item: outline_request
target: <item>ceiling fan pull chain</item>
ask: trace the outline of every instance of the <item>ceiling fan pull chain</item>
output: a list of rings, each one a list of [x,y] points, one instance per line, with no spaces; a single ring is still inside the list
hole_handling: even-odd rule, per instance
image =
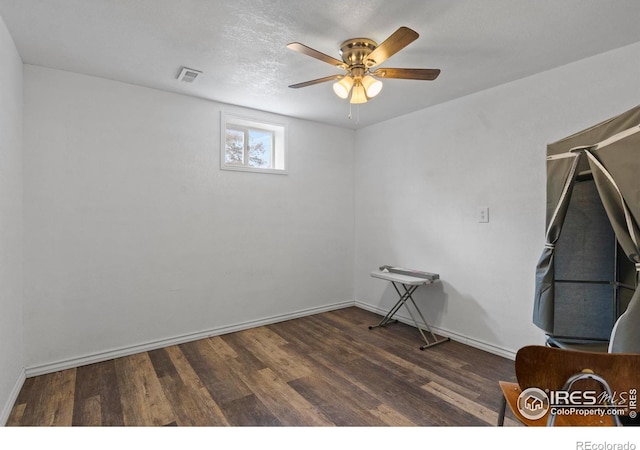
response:
[[[360,110],[359,105],[356,105],[356,124],[359,124],[360,122]],[[349,103],[349,110],[348,119],[351,120],[353,119],[352,110],[352,105],[353,104]]]

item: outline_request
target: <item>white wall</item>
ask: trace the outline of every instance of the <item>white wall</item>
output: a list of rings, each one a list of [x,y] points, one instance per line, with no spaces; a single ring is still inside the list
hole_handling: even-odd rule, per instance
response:
[[[199,337],[201,332],[221,332],[353,302],[353,131],[226,106],[218,103],[25,64],[24,146],[25,250],[25,340],[28,374],[40,373],[90,360],[167,343],[170,338]],[[220,110],[288,124],[289,175],[247,173],[219,170],[220,114]]]
[[[22,123],[23,93],[22,77],[23,65],[2,18],[0,18],[0,425],[5,424],[19,389],[24,379],[23,358],[22,277]]]
[[[417,290],[415,297],[433,323],[443,332],[474,345],[510,356],[523,345],[543,342],[543,335],[532,323],[535,266],[544,244],[545,196],[545,156],[547,144],[620,113],[640,103],[637,75],[640,71],[640,44],[636,44],[361,130],[356,135],[355,187],[356,203],[356,245],[355,290],[358,303],[371,310],[386,311],[398,297],[385,282],[371,278],[368,273],[384,263],[440,273],[441,284]],[[476,215],[479,206],[490,207],[490,223],[478,223]]]
[[[25,66],[24,143],[25,366],[34,374],[206,334],[223,332],[347,304],[355,297],[361,306],[384,313],[395,300],[395,293],[383,282],[368,275],[381,264],[396,264],[440,273],[443,282],[415,294],[435,326],[456,338],[510,356],[524,344],[542,342],[542,334],[531,323],[534,269],[543,244],[545,191],[545,144],[633,107],[640,48],[637,44],[364,129],[357,132],[228,106],[213,102],[30,65]],[[290,168],[287,176],[219,171],[220,110],[226,111],[289,124]],[[476,223],[477,206],[490,207],[490,224]]]

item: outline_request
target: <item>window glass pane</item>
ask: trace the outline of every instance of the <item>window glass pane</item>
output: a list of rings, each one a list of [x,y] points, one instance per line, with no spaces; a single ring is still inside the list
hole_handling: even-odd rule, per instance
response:
[[[223,113],[221,115],[221,141],[220,151],[221,169],[265,173],[287,174],[286,163],[286,132],[285,125],[231,115]]]
[[[225,155],[225,160],[226,164],[235,165],[240,165],[244,164],[244,143],[245,135],[243,130],[228,128],[226,130]]]
[[[248,164],[250,167],[267,168],[272,168],[272,151],[273,133],[269,131],[250,129],[249,132],[249,148],[248,146],[249,160]]]

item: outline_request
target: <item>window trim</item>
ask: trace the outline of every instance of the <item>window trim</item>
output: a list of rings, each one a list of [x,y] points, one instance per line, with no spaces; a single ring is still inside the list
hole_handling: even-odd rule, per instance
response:
[[[278,174],[287,174],[288,172],[286,152],[287,148],[287,127],[282,123],[278,123],[255,118],[226,113],[222,110],[221,115],[221,134],[220,157],[220,166],[222,170],[226,170],[263,173]],[[266,131],[272,133],[271,160],[275,167],[269,168],[252,167],[247,165],[241,165],[227,164],[226,159],[226,135],[227,127],[232,129],[245,130],[253,129],[260,131]],[[248,141],[245,147],[245,154],[243,159],[247,157]]]

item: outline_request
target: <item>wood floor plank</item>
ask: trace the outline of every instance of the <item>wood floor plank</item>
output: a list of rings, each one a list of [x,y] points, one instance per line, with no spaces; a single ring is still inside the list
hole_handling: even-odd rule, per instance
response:
[[[336,425],[317,408],[309,402],[286,382],[271,370],[267,368],[257,372],[253,380],[256,392],[256,394],[266,406],[270,409],[283,425],[294,426],[331,426]]]
[[[213,400],[219,405],[231,402],[251,395],[252,391],[233,372],[224,359],[219,356],[216,352],[209,339],[201,340],[178,346],[210,394]]]
[[[26,408],[26,403],[18,404],[16,403],[11,412],[8,418],[6,426],[19,426],[23,421],[24,412]]]
[[[353,402],[345,399],[344,392],[333,384],[327,383],[326,379],[312,374],[311,376],[297,379],[290,382],[289,385],[320,411],[333,423],[338,426],[352,426],[356,425],[369,426],[385,426],[384,421],[372,413],[368,409],[364,409]]]
[[[308,401],[287,383],[287,380],[283,379],[270,368],[266,368],[255,372],[242,375],[245,382],[250,387],[257,397],[279,421],[283,426],[330,426],[334,425],[322,412]],[[237,372],[241,374],[242,370]]]
[[[298,354],[306,354],[316,349],[318,344],[309,345],[302,337],[306,335],[306,331],[303,328],[299,326],[299,322],[295,320],[291,320],[267,326],[270,330],[288,342],[287,347],[295,349]]]
[[[164,348],[55,373],[29,378],[24,382],[6,425],[165,426],[424,426],[436,425],[461,426],[495,425],[501,400],[498,380],[515,381],[513,361],[452,341],[420,352],[420,337],[415,328],[402,323],[369,331],[368,326],[381,320],[379,315],[354,307],[342,309]],[[508,413],[504,425],[519,425]]]
[[[54,426],[68,426],[72,425],[76,369],[70,369],[40,376],[36,379],[32,386],[33,391],[29,398],[22,419],[25,425]]]
[[[27,404],[33,391],[33,386],[36,381],[39,377],[31,377],[26,379],[20,391],[16,400],[16,404],[19,405]]]
[[[349,325],[350,333],[359,340],[365,340],[374,343],[382,348],[397,348],[400,344],[411,349],[418,349],[424,342],[418,330],[414,327],[401,322],[390,324],[386,326],[369,329],[369,326],[376,325],[382,317],[372,314],[360,316],[359,326]],[[340,311],[330,311],[325,314],[314,317],[314,319],[332,324],[337,330],[344,330],[347,323],[353,319],[351,315],[340,314]],[[438,359],[437,355],[433,358],[440,363],[450,366],[458,367],[462,364],[450,358]],[[390,340],[389,336],[394,336]],[[366,319],[367,315],[371,318]]]
[[[277,339],[270,339],[268,329],[262,328],[244,331],[238,334],[241,341],[247,350],[251,352],[267,367],[271,368],[281,376],[286,382],[297,378],[308,376],[313,372],[304,359],[283,347],[287,342],[281,338]]]
[[[374,362],[384,362],[393,364],[398,372],[404,374],[406,379],[416,383],[425,380],[430,380],[436,382],[470,398],[476,398],[478,395],[476,388],[469,388],[462,384],[455,381],[460,373],[467,373],[453,366],[455,368],[450,367],[442,376],[443,368],[438,365],[438,373],[431,369],[437,366],[430,357],[429,359],[430,363],[428,369],[407,359],[406,354],[402,357],[382,349],[375,351],[375,356],[369,355],[368,359]],[[483,379],[480,380],[474,380],[483,383],[487,381]],[[464,380],[465,383],[469,380]]]
[[[467,398],[434,382],[430,382],[422,386],[424,390],[433,394],[453,405],[478,418],[489,425],[492,425],[497,423],[498,414],[494,411]]]
[[[370,410],[371,414],[377,417],[384,422],[387,426],[397,426],[401,427],[416,426],[417,424],[387,405],[381,403],[378,407],[373,410]]]
[[[238,353],[226,342],[219,336],[215,336],[208,339],[210,345],[219,357],[223,360],[227,360],[236,358],[240,358],[239,357]]]
[[[247,330],[239,332],[228,334],[219,337],[225,343],[228,348],[232,349],[236,356],[233,359],[241,362],[243,369],[250,372],[260,370],[265,368],[268,366],[258,357],[261,355],[256,355],[254,351],[246,347],[246,338],[244,338],[244,334]],[[209,339],[208,344],[213,348],[214,352],[222,358],[227,353],[219,353],[219,346],[215,346],[215,339]],[[230,360],[228,357],[225,361]]]
[[[402,355],[414,355],[414,358],[422,358],[424,361],[424,353],[429,352],[429,361],[434,365],[452,370],[460,370],[461,367],[468,364],[467,362],[453,358],[445,352],[447,344],[440,344],[440,347],[433,347],[424,351],[420,351],[419,348],[424,343],[418,331],[414,328],[402,323],[398,323],[385,327],[377,328],[370,330],[366,327],[351,327],[349,335],[357,338],[356,342],[366,342],[375,346],[377,350],[389,352],[389,348],[396,352],[399,348],[403,349]],[[321,316],[314,317],[315,320],[324,321],[335,326],[335,330],[343,330],[347,323],[348,317],[341,316],[334,311]],[[436,350],[439,348],[440,350],[445,349],[443,353]],[[404,333],[404,339],[399,339]],[[400,343],[404,343],[401,347]]]
[[[349,371],[351,375],[347,375],[355,385],[359,385],[362,389],[368,389],[368,386],[378,386],[383,385],[382,391],[387,392],[400,386],[405,385],[407,389],[411,390],[416,380],[406,376],[410,372],[414,372],[421,376],[423,380],[427,380],[436,378],[447,383],[447,380],[437,377],[433,372],[413,364],[409,363],[402,358],[396,355],[381,349],[372,349],[367,344],[361,345],[360,343],[349,340],[347,344],[355,350],[363,359],[368,360],[370,364],[378,365],[380,369],[375,369],[370,367],[363,370],[354,377],[353,374],[357,366],[355,365],[350,366]],[[380,372],[386,370],[385,366],[395,365],[394,371],[400,375],[400,379],[396,376],[393,385],[389,387],[384,384],[386,379],[394,379],[390,374],[383,375],[379,380],[371,379],[367,379],[367,373],[376,374]],[[422,419],[433,421],[429,423],[440,423],[444,420],[441,414],[435,416],[431,410],[424,412]],[[466,418],[458,416],[454,419],[459,423],[464,422]],[[328,365],[335,367],[340,367],[335,361],[328,361]],[[414,403],[410,409],[417,411],[420,405]],[[467,391],[468,395],[475,397],[473,390],[469,389]],[[395,398],[410,398],[405,391],[405,395],[400,395]],[[340,336],[335,332],[332,339],[339,340]],[[457,415],[454,413],[448,420],[454,420],[453,416]],[[393,397],[385,401],[394,402]],[[425,358],[425,353],[419,350],[416,351],[420,352]],[[406,367],[409,371],[398,370]],[[446,405],[444,409],[450,409]],[[416,421],[422,418],[416,417]],[[477,424],[477,421],[469,420]],[[459,366],[454,363],[453,367]]]
[[[100,378],[99,376],[100,364],[92,364],[90,365],[82,366],[77,368],[76,371],[75,398],[78,400],[83,400],[100,394]]]
[[[162,375],[159,379],[165,395],[171,406],[176,418],[175,424],[179,426],[211,426],[230,425],[218,405],[214,402],[209,393],[188,363],[178,347],[174,346],[156,351],[154,358],[157,364],[161,364],[164,369],[160,371]],[[173,368],[169,370],[169,365]]]
[[[19,426],[26,423],[24,415],[27,405],[34,394],[33,386],[37,378],[38,377],[32,377],[25,380],[16,400],[8,419],[6,426]]]
[[[92,426],[94,421],[93,412],[94,404],[87,400],[97,397],[101,415],[101,408],[99,399],[100,393],[100,379],[97,375],[98,369],[97,365],[93,364],[91,365],[83,366],[76,369],[76,378],[74,398],[74,403],[72,424],[78,426]],[[103,421],[100,419],[99,424]]]
[[[177,346],[173,346],[166,349],[168,354],[177,370],[180,377],[186,384],[192,387],[194,396],[198,396],[201,406],[207,411],[209,420],[208,426],[219,426],[230,425],[218,404],[214,400],[200,378],[188,362],[185,356]]]
[[[264,404],[268,406],[284,425],[295,426],[334,426],[333,422],[288,384],[285,380],[281,378],[270,369],[264,369],[256,373],[253,380],[258,388],[257,394]]]
[[[86,375],[95,377],[98,381],[98,390],[100,398],[101,414],[101,426],[124,426],[124,416],[116,369],[116,360],[109,360],[93,365],[95,370],[94,375]]]
[[[395,364],[414,371],[421,377],[443,386],[460,395],[478,402],[483,402],[493,409],[499,410],[500,396],[496,396],[495,379],[515,380],[515,376],[512,362],[500,357],[480,351],[469,351],[471,347],[451,341],[444,344],[428,349],[423,352],[404,353],[399,357],[384,350],[379,350],[384,359],[391,361]],[[448,366],[432,363],[441,359],[435,356],[439,353],[443,357],[458,361],[458,364]],[[491,361],[491,370],[479,368],[479,361],[485,358]],[[426,368],[420,365],[420,353],[427,353],[421,357],[427,358],[429,362]],[[418,378],[414,381],[419,382]]]
[[[250,395],[232,400],[222,405],[231,425],[238,426],[281,426],[282,424],[274,414],[257,398],[255,394]]]
[[[149,351],[148,354],[150,359],[157,377],[160,379],[164,377],[177,377],[178,373],[174,365],[165,349],[155,349],[157,350]]]
[[[54,426],[71,426],[73,414],[73,398],[75,386],[76,372],[75,368],[58,372],[49,375],[50,383],[48,389],[51,393],[47,399],[48,408],[51,412],[45,416],[45,425]]]
[[[434,398],[426,399],[416,389],[415,380],[410,380],[406,377],[406,373],[400,372],[394,368],[390,370],[382,364],[396,359],[395,355],[386,354],[386,358],[372,354],[373,349],[363,349],[359,359],[350,361],[349,370],[344,370],[347,361],[341,361],[335,358],[326,360],[326,355],[322,353],[321,358],[325,359],[325,365],[331,367],[361,389],[366,390],[372,394],[382,398],[383,403],[395,405],[411,419],[421,424],[441,424],[449,422],[458,424],[468,422],[479,424],[478,420],[467,417],[457,410],[444,403],[439,399]],[[427,400],[434,402],[440,402],[442,408],[424,408]],[[354,348],[358,348],[358,344],[353,343]]]
[[[422,384],[430,380],[436,381],[472,398],[477,396],[476,389],[467,388],[451,380],[451,377],[458,377],[461,372],[459,368],[462,364],[457,362],[447,365],[448,369],[446,376],[439,375],[430,369],[436,365],[441,373],[445,368],[436,364],[440,358],[431,359],[431,353],[426,354],[413,346],[398,353],[403,356],[397,355],[377,346],[372,346],[369,342],[362,340],[343,339],[340,334],[336,334],[335,329],[332,338],[336,348],[348,347],[353,355],[367,359],[373,363],[388,367],[389,363],[395,365],[394,370],[402,375],[403,379],[407,381]],[[428,355],[429,368],[425,368],[423,362]],[[315,324],[306,322],[307,329],[312,329]],[[413,354],[418,354],[410,357],[413,361],[406,359]],[[469,382],[465,378],[464,383]],[[485,382],[484,378],[481,382]]]
[[[50,394],[46,389],[48,385],[46,377],[42,375],[27,380],[22,388],[18,398],[20,405],[24,405],[24,410],[21,416],[21,422],[16,425],[27,426],[38,426],[43,425],[45,416],[48,412],[44,408],[45,397]]]
[[[124,358],[116,359],[116,370],[123,411],[125,425],[134,426],[163,426],[176,420],[174,416],[157,377],[150,359],[147,353],[141,353]]]
[[[102,412],[101,399],[99,395],[96,395],[80,400],[76,398],[74,408],[73,426],[80,426],[78,425],[94,427],[102,425]]]
[[[344,409],[352,407],[358,410],[364,410],[368,412],[353,420],[363,420],[363,424],[376,426],[385,424],[379,418],[377,410],[380,405],[380,401],[368,386],[354,379],[348,379],[341,374],[340,367],[352,367],[358,354],[352,353],[351,349],[346,349],[338,345],[332,345],[325,341],[326,346],[318,346],[305,354],[303,358],[310,362],[313,367],[313,380],[321,380],[323,386],[331,386],[332,394],[337,398],[342,398],[341,404]],[[298,389],[308,389],[307,384],[303,383],[289,383]],[[316,343],[318,342],[312,333],[305,333],[304,338]],[[337,420],[342,420],[339,415]],[[295,346],[292,342],[289,346]]]
[[[283,338],[278,334],[276,332],[272,331],[270,327],[264,326],[265,327],[260,327],[244,330],[243,333],[248,335],[255,336],[262,341],[269,342],[270,346],[280,347],[288,345],[288,341]]]
[[[383,327],[375,328],[370,330],[367,326],[376,324],[380,321],[380,316],[370,314],[371,318],[367,320],[362,316],[363,325],[356,327],[352,326],[348,328],[352,336],[356,337],[358,341],[365,341],[373,344],[382,349],[388,350],[390,349],[397,350],[399,346],[414,354],[419,355],[416,351],[424,342],[420,334],[416,328],[403,323],[396,323]],[[331,311],[327,313],[313,318],[319,321],[324,321],[332,325],[338,330],[344,330],[346,325],[352,316],[347,316],[339,311]],[[454,370],[458,369],[467,363],[466,362],[451,358],[447,355],[442,355],[438,352],[431,352],[432,349],[436,349],[439,347],[433,347],[429,349],[430,355],[430,360],[439,365],[444,367],[448,367]]]

